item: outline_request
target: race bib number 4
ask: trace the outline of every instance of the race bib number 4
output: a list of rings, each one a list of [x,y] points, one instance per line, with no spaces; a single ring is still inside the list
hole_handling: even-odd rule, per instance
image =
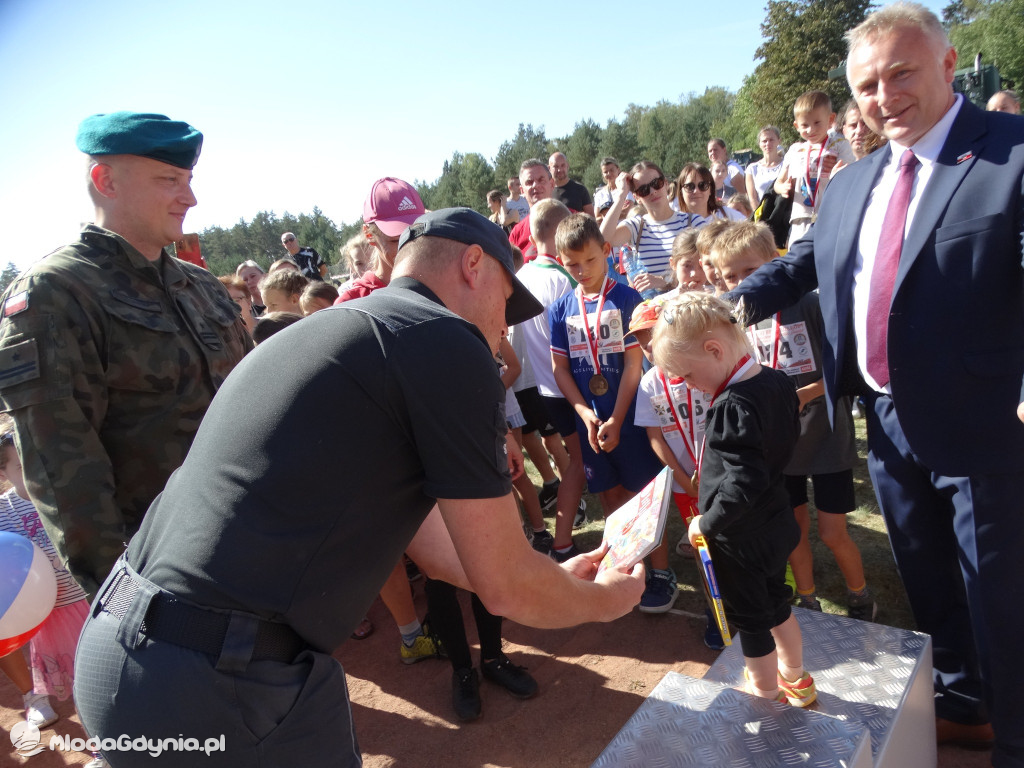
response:
[[[760,361],[792,376],[816,372],[817,368],[808,336],[805,321],[779,326],[777,337],[774,323],[768,327],[756,330],[756,345]]]

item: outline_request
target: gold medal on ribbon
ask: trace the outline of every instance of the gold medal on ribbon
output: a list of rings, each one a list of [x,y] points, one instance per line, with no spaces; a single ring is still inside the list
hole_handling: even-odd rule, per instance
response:
[[[602,374],[595,374],[589,381],[589,388],[593,395],[600,397],[609,392],[609,382]]]

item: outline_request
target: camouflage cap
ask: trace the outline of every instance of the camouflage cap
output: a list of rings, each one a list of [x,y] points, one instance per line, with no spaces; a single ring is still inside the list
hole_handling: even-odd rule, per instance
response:
[[[172,120],[164,115],[121,111],[112,113],[92,115],[81,122],[76,137],[76,145],[79,150],[90,155],[107,155],[128,154],[142,156],[185,169],[192,169],[198,161],[203,141],[203,134],[185,122]]]

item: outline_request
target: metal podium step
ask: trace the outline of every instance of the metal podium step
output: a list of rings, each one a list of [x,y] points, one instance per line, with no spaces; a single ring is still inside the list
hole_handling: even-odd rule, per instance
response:
[[[753,697],[734,689],[742,685],[744,662],[738,641],[723,652],[701,681],[671,672],[657,686],[594,763],[593,767],[658,768],[700,766],[731,768],[763,768],[790,765],[855,768],[911,768],[935,766],[936,753],[930,636],[824,613],[793,608],[803,634],[804,664],[817,681],[818,702],[806,710]]]
[[[812,712],[754,697],[723,685],[692,678],[674,672],[666,675],[593,764],[592,768],[761,768],[798,765],[819,768],[868,768],[872,765],[869,739],[863,727]]]
[[[794,607],[802,631],[805,666],[815,679],[819,702],[812,708],[818,713],[847,722],[862,724],[869,731],[875,768],[904,768],[908,766],[934,766],[937,760],[934,724],[934,695],[932,679],[931,640],[929,635]],[[742,685],[744,662],[738,641],[724,651],[705,675],[705,681],[731,686]]]

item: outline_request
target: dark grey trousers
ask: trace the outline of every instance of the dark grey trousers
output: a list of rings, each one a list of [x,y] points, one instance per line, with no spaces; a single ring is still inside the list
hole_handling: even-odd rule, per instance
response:
[[[155,759],[162,768],[225,767],[272,768],[297,765],[354,768],[363,764],[352,724],[344,673],[338,661],[325,654],[305,650],[291,664],[274,661],[239,662],[228,649],[218,658],[147,637],[139,629],[157,586],[131,573],[141,586],[123,620],[97,607],[122,567],[128,567],[121,561],[103,586],[81,636],[76,656],[75,701],[88,735],[103,740],[102,753],[114,768],[152,765]],[[247,647],[246,638],[231,638],[230,631],[224,649]]]

